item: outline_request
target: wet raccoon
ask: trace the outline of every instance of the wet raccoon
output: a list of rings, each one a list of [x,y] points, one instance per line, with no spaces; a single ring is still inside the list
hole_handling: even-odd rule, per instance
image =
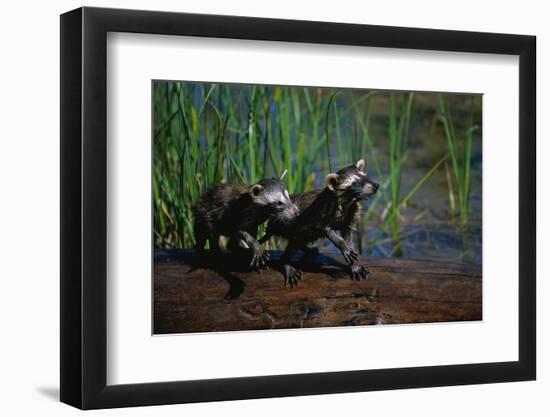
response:
[[[288,193],[282,180],[287,171],[278,178],[264,179],[253,185],[241,184],[220,184],[216,185],[201,195],[193,210],[194,220],[194,229],[197,253],[203,252],[207,239],[211,249],[215,253],[220,253],[219,236],[229,236],[229,249],[234,251],[242,240],[252,252],[251,267],[256,268],[261,268],[265,267],[269,257],[262,249],[256,238],[258,226],[287,208],[292,204]]]
[[[355,164],[342,169],[337,172],[335,182],[342,191],[339,200],[339,205],[335,215],[329,226],[334,230],[338,231],[347,244],[353,249],[351,234],[354,224],[356,224],[363,209],[363,202],[376,193],[379,187],[379,184],[370,180],[364,170],[365,166],[364,160],[360,160]],[[295,194],[290,197],[300,210],[310,205],[313,200],[320,191],[314,191],[310,192]],[[368,268],[354,262],[350,264],[350,274],[353,279],[366,279],[368,274]],[[307,254],[314,254],[313,249],[307,248]]]
[[[288,264],[295,250],[302,250],[308,255],[315,255],[317,250],[306,246],[317,239],[324,237],[329,239],[339,248],[350,267],[350,274],[353,279],[366,279],[369,270],[364,266],[357,264],[358,255],[353,251],[351,240],[351,231],[353,226],[362,210],[363,201],[375,193],[379,188],[378,184],[370,180],[364,170],[365,162],[361,160],[355,164],[328,175],[326,179],[326,189],[303,193],[293,194],[291,198],[298,208],[301,214],[291,221],[285,215],[283,219],[276,217],[269,221],[266,235],[259,242],[264,243],[272,235],[278,235],[289,239],[289,244],[282,258],[285,263],[285,280],[292,286],[296,285],[297,279],[301,279],[301,273]],[[341,237],[337,235],[335,231],[340,231]]]

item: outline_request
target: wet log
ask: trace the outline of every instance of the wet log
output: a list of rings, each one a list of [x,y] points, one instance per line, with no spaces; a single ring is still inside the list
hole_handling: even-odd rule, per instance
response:
[[[264,329],[303,328],[337,326],[482,320],[482,280],[481,267],[438,262],[368,257],[361,258],[362,263],[369,266],[370,272],[368,280],[352,281],[345,273],[345,266],[340,256],[322,255],[309,262],[297,263],[304,274],[297,288],[285,287],[283,276],[278,265],[278,253],[272,253],[272,267],[261,274],[248,269],[244,259],[227,254],[217,259],[198,259],[192,251],[156,250],[154,258],[154,334]]]

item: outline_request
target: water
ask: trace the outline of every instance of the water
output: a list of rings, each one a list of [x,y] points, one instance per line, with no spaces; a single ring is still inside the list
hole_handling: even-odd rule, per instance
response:
[[[471,187],[469,201],[469,216],[466,224],[461,224],[460,220],[450,212],[449,186],[445,166],[441,165],[422,185],[401,211],[400,224],[400,244],[397,246],[387,231],[381,230],[385,207],[382,199],[367,220],[360,227],[361,232],[354,235],[355,248],[360,247],[362,254],[388,257],[397,256],[409,258],[462,263],[481,265],[482,259],[482,147],[481,128],[474,133],[472,148],[471,171]],[[402,199],[442,156],[448,151],[447,144],[438,124],[433,122],[437,104],[437,96],[430,94],[416,94],[414,103],[415,108],[412,114],[410,132],[406,150],[407,157],[402,171],[400,199]],[[388,175],[387,111],[387,103],[382,95],[371,109],[374,115],[371,125],[371,134],[376,147],[376,158],[382,170],[382,177],[378,179],[368,154],[366,158],[369,175],[382,184]],[[466,96],[457,96],[453,104],[453,119],[456,124],[458,141],[463,141],[461,128],[466,125],[469,114]],[[323,249],[334,252],[334,247],[329,244],[323,244]],[[481,108],[479,108],[476,123],[481,125]],[[450,176],[452,167],[447,160]]]

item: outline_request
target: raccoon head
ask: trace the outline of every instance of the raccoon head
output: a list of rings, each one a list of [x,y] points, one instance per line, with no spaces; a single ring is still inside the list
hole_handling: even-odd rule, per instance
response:
[[[366,199],[375,194],[379,188],[379,184],[369,179],[365,169],[365,162],[362,158],[354,164],[339,170],[335,173],[329,173],[326,177],[326,186],[332,191],[337,193],[357,200]]]
[[[263,179],[250,187],[249,192],[254,204],[266,208],[269,214],[276,215],[285,211],[291,214],[298,210],[291,200],[288,192],[283,181],[283,179],[286,174],[286,170],[279,178]]]

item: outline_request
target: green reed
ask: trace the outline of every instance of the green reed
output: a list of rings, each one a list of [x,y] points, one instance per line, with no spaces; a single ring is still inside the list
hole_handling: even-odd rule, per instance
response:
[[[255,86],[237,86],[200,83],[156,82],[154,88],[153,194],[155,245],[169,247],[188,247],[194,244],[192,229],[192,208],[201,193],[219,181],[252,183],[264,177],[273,177],[288,169],[286,180],[289,192],[308,191],[320,186],[330,164],[324,154],[329,139],[321,127],[323,118],[334,101],[327,92],[316,88]]]
[[[452,175],[447,175],[449,187],[450,204],[452,213],[457,213],[462,223],[466,224],[468,220],[469,210],[469,199],[471,183],[471,170],[472,148],[473,132],[479,128],[474,123],[474,96],[470,100],[470,111],[465,133],[462,141],[458,140],[455,130],[455,124],[450,109],[445,103],[443,96],[439,95],[438,100],[440,113],[437,119],[442,123],[451,161]],[[458,208],[456,208],[455,199],[456,194],[458,201]]]
[[[399,225],[400,195],[401,177],[407,141],[409,133],[410,119],[414,95],[414,93],[408,93],[404,99],[399,117],[397,113],[396,92],[389,92],[389,99],[388,135],[389,145],[389,159],[390,195],[390,232],[392,237],[398,245]]]
[[[369,203],[362,220],[365,224],[374,214],[378,205],[382,200],[384,207],[380,230],[369,245],[370,249],[384,235],[384,230],[388,230],[395,246],[394,253],[400,255],[400,213],[418,190],[436,171],[449,155],[445,155],[440,159],[409,189],[404,197],[401,196],[401,187],[402,173],[405,168],[411,117],[413,106],[414,93],[401,94],[401,107],[397,105],[398,97],[397,93],[389,92],[388,101],[387,134],[388,142],[388,151],[387,176],[383,176],[383,169],[376,152],[377,148],[370,132],[370,99],[376,92],[371,92],[364,98],[369,100],[365,117],[361,117],[357,101],[352,102],[362,135],[362,146],[360,154],[370,156],[369,161],[374,167],[374,177],[380,179],[380,191]],[[358,236],[359,248],[362,243],[362,236]]]
[[[154,240],[157,247],[190,247],[194,244],[192,209],[199,196],[211,186],[220,182],[252,183],[266,177],[274,177],[288,170],[285,182],[290,193],[313,190],[324,186],[325,174],[365,158],[370,176],[381,184],[379,193],[369,204],[356,234],[360,248],[365,237],[367,223],[375,221],[381,231],[373,240],[382,238],[386,229],[399,249],[400,212],[424,182],[439,168],[446,156],[441,154],[435,163],[418,182],[408,189],[402,190],[402,177],[405,172],[414,93],[359,91],[299,87],[255,86],[203,83],[155,82],[153,92],[154,122],[153,177]],[[387,104],[387,111],[373,112],[373,99]],[[453,129],[450,119],[445,118],[449,132]],[[384,125],[386,129],[376,131],[373,127]]]

